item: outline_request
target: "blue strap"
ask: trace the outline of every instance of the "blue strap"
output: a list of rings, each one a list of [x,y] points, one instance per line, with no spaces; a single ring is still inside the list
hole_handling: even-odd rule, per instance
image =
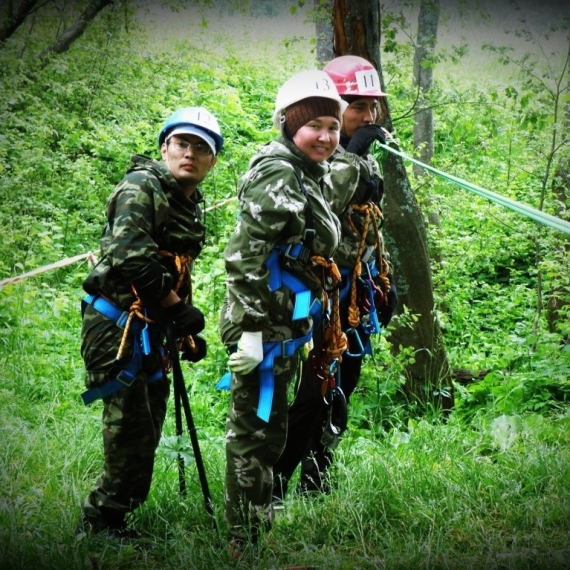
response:
[[[222,377],[218,382],[215,387],[216,389],[221,390],[230,390],[231,386],[231,377],[232,373],[228,371]]]
[[[120,328],[124,328],[129,316],[129,311],[123,311],[118,307],[103,297],[91,294],[86,296],[82,300],[82,304],[85,303],[90,305],[101,314],[110,320],[115,322],[116,325]]]
[[[275,357],[291,357],[304,345],[312,339],[312,331],[301,337],[281,342],[263,343],[264,353],[264,358],[259,366],[260,386],[260,392],[258,405],[257,416],[264,421],[268,422],[270,416],[274,391],[274,361]]]
[[[126,368],[120,371],[116,378],[108,381],[103,385],[91,388],[81,394],[82,402],[87,405],[100,398],[106,398],[114,394],[123,388],[131,386],[142,364],[142,354],[150,354],[150,344],[148,323],[139,321],[133,321],[130,329],[135,336],[133,344],[133,354],[130,362]],[[82,304],[89,304],[101,314],[114,322],[120,329],[125,327],[129,314],[127,311],[123,311],[105,298],[95,295],[88,295],[82,299]],[[163,372],[160,368],[146,379],[148,384],[153,383],[163,379]]]
[[[123,388],[131,386],[141,365],[141,357],[142,351],[139,343],[135,341],[133,356],[128,366],[119,373],[116,378],[108,381],[103,385],[91,388],[80,394],[85,406],[100,398],[103,399],[111,396]],[[159,381],[163,378],[163,372],[160,367],[156,372],[147,378],[147,383],[150,384]]]
[[[297,243],[286,246],[276,246],[272,251],[266,263],[269,273],[269,288],[272,293],[282,286],[286,287],[295,294],[295,298],[292,319],[294,321],[306,318],[310,315],[316,315],[320,309],[320,303],[316,304],[311,292],[302,281],[286,270],[281,267],[280,260],[280,252],[292,259],[298,259],[307,248],[301,243]]]
[[[312,331],[301,337],[281,342],[271,342],[263,343],[263,349],[264,357],[259,366],[260,390],[258,405],[257,416],[264,421],[268,423],[271,411],[274,392],[274,359],[277,357],[291,357],[304,345],[312,339]],[[216,385],[216,388],[222,390],[229,390],[231,385],[231,372],[226,372]]]

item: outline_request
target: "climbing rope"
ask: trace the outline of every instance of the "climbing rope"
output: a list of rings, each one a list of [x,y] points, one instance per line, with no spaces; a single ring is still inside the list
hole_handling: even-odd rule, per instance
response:
[[[126,345],[131,324],[135,316],[148,324],[154,322],[144,314],[144,308],[141,300],[137,296],[137,298],[131,305],[129,309],[129,315],[126,323],[124,329],[120,344],[119,349],[117,353],[116,360],[120,360],[123,355]]]
[[[311,260],[314,264],[323,268],[325,277],[330,285],[326,287],[322,283],[323,299],[323,312],[329,315],[328,321],[323,334],[323,338],[320,347],[316,347],[315,353],[312,357],[311,366],[317,377],[321,382],[321,393],[324,398],[328,391],[335,386],[335,374],[337,366],[342,362],[342,354],[346,351],[348,344],[346,334],[342,331],[339,307],[339,286],[342,279],[336,263],[320,256],[311,256]],[[321,281],[313,270],[308,266],[309,271],[320,283]]]
[[[97,260],[95,256],[92,252],[86,252],[88,253],[81,254],[55,262],[49,265],[43,266],[16,276],[0,280],[0,288],[10,284],[19,282],[29,277],[35,276],[53,269],[60,268],[86,259],[90,267],[96,264]],[[225,205],[230,202],[237,200],[237,197],[231,197],[209,207],[203,211],[206,212],[213,210]]]
[[[189,295],[182,300],[186,301],[189,300],[191,304],[191,300],[191,265],[193,261],[192,257],[185,254],[178,255],[165,250],[160,250],[158,253],[164,257],[172,260],[178,275],[177,282],[173,288],[173,289],[177,294],[184,282],[188,282]]]
[[[385,144],[378,143],[378,146],[404,159],[416,164],[429,171],[495,203],[512,210],[542,224],[570,235],[570,222],[544,212],[527,205],[508,198],[444,172],[413,158],[400,151],[393,148]],[[396,140],[388,130],[382,129],[388,141],[398,144]]]
[[[173,287],[174,292],[178,293],[182,285],[187,281],[188,285],[189,295],[182,299],[184,302],[191,297],[191,273],[190,269],[192,261],[192,257],[185,254],[179,255],[161,249],[158,253],[164,257],[172,260],[176,269],[178,276],[176,284]],[[147,317],[142,301],[138,296],[136,290],[132,287],[133,292],[136,298],[129,308],[129,316],[125,325],[118,352],[116,358],[117,361],[122,357],[128,338],[131,324],[135,316],[148,324],[154,323],[153,319]],[[183,344],[195,351],[196,346],[194,340],[190,335],[179,340],[179,349]]]
[[[389,267],[388,263],[384,257],[382,249],[382,240],[379,229],[378,223],[378,219],[382,220],[383,216],[379,206],[373,203],[369,202],[363,204],[351,204],[351,210],[364,215],[363,225],[361,232],[357,229],[348,211],[346,217],[349,224],[356,235],[360,235],[360,239],[352,275],[350,294],[350,303],[348,309],[348,322],[352,330],[360,324],[360,310],[358,304],[358,281],[361,275],[362,267],[361,259],[366,243],[366,239],[370,224],[374,225],[375,241],[374,247],[377,253],[376,260],[379,265],[379,278],[382,288],[383,297],[382,302],[387,303],[388,295],[391,288],[389,280],[387,276],[389,272]]]

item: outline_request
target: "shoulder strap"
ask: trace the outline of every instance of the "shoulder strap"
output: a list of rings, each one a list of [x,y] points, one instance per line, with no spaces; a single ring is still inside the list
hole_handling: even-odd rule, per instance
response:
[[[303,240],[303,244],[309,249],[316,233],[314,227],[314,221],[312,209],[309,201],[308,194],[305,187],[304,183],[298,173],[294,167],[294,172],[300,187],[301,191],[304,196],[306,201],[305,214],[305,228]]]

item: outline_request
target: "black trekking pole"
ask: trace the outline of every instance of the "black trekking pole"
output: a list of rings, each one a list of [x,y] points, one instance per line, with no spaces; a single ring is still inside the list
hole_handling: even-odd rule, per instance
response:
[[[176,337],[172,325],[168,325],[166,331],[167,342],[172,362],[175,406],[176,431],[178,436],[182,435],[182,416],[181,407],[183,409],[192,446],[207,513],[211,516],[215,529],[217,530],[216,521],[214,515],[213,503],[210,494],[203,461],[198,441],[197,434],[190,407],[188,395],[185,384],[181,367]],[[182,495],[186,495],[186,486],[184,468],[184,459],[179,452],[178,457],[180,492]]]

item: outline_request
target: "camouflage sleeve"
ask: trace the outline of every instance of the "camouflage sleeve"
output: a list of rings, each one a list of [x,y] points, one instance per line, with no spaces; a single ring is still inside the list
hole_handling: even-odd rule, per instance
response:
[[[325,177],[324,194],[332,209],[335,214],[340,215],[352,200],[355,193],[361,180],[361,166],[360,159],[356,154],[345,152],[338,152],[333,155],[329,162],[331,168],[329,173]]]
[[[364,216],[356,211],[347,209],[348,205],[352,203],[363,204],[372,199],[376,202],[374,189],[379,187],[382,182],[378,165],[373,156],[359,157],[353,153],[343,152],[336,152],[331,161],[331,170],[328,182],[329,201],[335,211],[340,208],[339,216],[342,230],[342,239],[334,258],[336,263],[341,267],[353,267],[360,247],[361,235],[355,228],[363,228]],[[376,243],[376,236],[374,224],[369,224],[365,239],[367,245],[371,246]]]
[[[268,282],[269,274],[266,262],[272,250],[278,243],[295,242],[301,239],[305,225],[304,216],[305,200],[301,192],[291,164],[285,161],[271,161],[247,172],[240,182],[239,194],[240,202],[240,212],[236,227],[224,251],[226,269],[230,319],[235,324],[248,331],[257,331],[262,329],[269,316],[270,291]]]
[[[166,222],[168,213],[168,201],[156,177],[149,172],[140,170],[128,173],[115,189],[108,202],[107,209],[108,226],[106,230],[105,251],[109,264],[130,282],[143,266],[153,260],[160,261],[156,239],[157,233]]]

